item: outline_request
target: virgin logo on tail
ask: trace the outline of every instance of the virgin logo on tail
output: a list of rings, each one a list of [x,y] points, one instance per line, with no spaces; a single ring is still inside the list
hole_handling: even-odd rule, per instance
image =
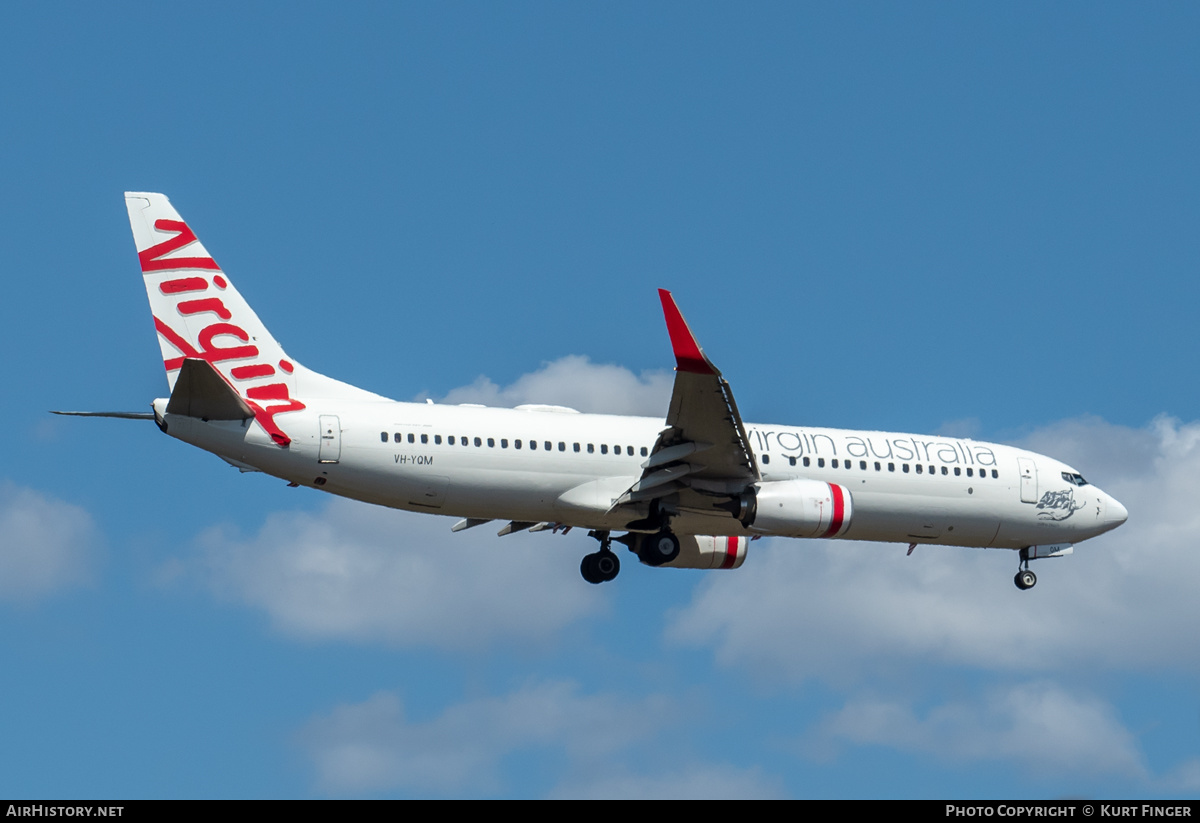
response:
[[[174,302],[175,309],[183,317],[211,314],[215,321],[201,329],[196,336],[196,346],[158,315],[154,315],[155,328],[168,343],[180,352],[180,356],[164,359],[164,366],[168,372],[180,370],[185,359],[202,359],[213,365],[230,360],[250,360],[261,357],[259,348],[251,342],[251,335],[239,325],[220,297],[210,293],[224,291],[230,286],[212,257],[165,257],[197,241],[196,236],[183,221],[159,219],[154,224],[155,229],[176,234],[138,254],[143,274],[162,272],[180,272],[181,276],[162,281],[158,286],[160,293]],[[287,447],[292,439],[279,428],[274,419],[276,415],[306,408],[304,404],[292,398],[286,381],[247,387],[239,393],[256,414],[255,419],[278,445]],[[234,382],[274,376],[277,368],[288,375],[294,371],[293,363],[281,358],[276,365],[266,362],[249,363],[232,367],[227,372]],[[231,337],[242,344],[218,345],[217,337]],[[182,272],[216,271],[210,278]]]

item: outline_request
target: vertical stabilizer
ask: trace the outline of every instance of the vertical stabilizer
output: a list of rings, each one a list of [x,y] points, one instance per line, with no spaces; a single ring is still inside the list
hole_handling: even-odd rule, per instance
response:
[[[287,446],[292,440],[277,424],[275,416],[306,408],[302,399],[314,397],[377,397],[310,371],[292,361],[163,194],[130,192],[125,195],[133,235],[158,336],[169,386],[174,389],[186,359],[202,360],[211,365],[254,412],[255,419],[280,446]]]

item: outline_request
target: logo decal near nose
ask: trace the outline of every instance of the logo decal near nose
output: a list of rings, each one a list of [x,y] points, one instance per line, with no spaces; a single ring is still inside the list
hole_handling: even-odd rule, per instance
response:
[[[1037,505],[1039,518],[1045,520],[1061,521],[1070,518],[1075,512],[1084,507],[1085,503],[1074,500],[1074,488],[1062,491],[1049,491],[1043,494]]]

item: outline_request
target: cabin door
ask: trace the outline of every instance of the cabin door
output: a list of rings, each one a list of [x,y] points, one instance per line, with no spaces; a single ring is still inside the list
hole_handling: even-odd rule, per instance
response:
[[[1038,499],[1038,482],[1035,462],[1028,458],[1018,458],[1021,489],[1021,501],[1028,503],[1036,503]]]

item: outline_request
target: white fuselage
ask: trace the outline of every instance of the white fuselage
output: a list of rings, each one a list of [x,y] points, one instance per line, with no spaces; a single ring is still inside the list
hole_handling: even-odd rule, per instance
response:
[[[467,518],[551,523],[597,529],[624,529],[629,513],[609,514],[613,502],[638,479],[665,421],[658,419],[532,409],[507,409],[342,399],[327,405],[316,401],[287,417],[290,446],[280,449],[254,421],[205,422],[195,418],[165,414],[166,400],[155,401],[155,410],[169,434],[242,466],[346,497],[395,508]],[[747,424],[746,431],[764,482],[803,478],[842,485],[853,497],[853,519],[840,537],[846,539],[1018,549],[1034,545],[1076,543],[1120,525],[1127,513],[1111,496],[1078,478],[1073,469],[1055,459],[1012,447],[948,437]],[[679,511],[670,520],[679,534],[748,535],[771,533],[744,527],[733,515]]]

